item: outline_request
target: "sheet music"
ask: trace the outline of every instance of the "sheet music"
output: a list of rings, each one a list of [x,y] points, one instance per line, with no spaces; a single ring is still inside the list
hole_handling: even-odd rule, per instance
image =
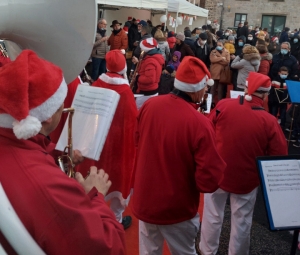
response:
[[[262,172],[268,199],[269,203],[270,211],[272,216],[274,227],[277,228],[300,226],[300,204],[299,200],[300,196],[300,161],[296,160],[275,160],[273,161],[262,161],[261,164],[262,168]]]
[[[230,90],[230,98],[238,98],[238,96],[244,96],[245,94],[246,93],[242,91],[238,91]]]
[[[211,109],[212,99],[212,95],[213,94],[207,93],[208,96],[206,100],[207,104],[207,110],[203,113],[208,113],[206,114],[210,113]]]
[[[112,90],[102,88],[80,85],[77,89],[72,105],[75,110],[73,118],[72,132],[73,134],[73,149],[77,149],[81,151],[82,155],[88,158],[99,160],[100,155],[102,150],[115,112],[120,96],[118,93]],[[67,143],[68,133],[67,135],[68,123],[68,118],[56,147],[57,150],[63,151]]]

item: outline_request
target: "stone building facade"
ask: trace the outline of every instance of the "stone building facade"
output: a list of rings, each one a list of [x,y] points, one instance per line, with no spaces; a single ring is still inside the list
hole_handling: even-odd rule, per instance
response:
[[[300,19],[299,15],[300,9],[300,0],[204,0],[206,1],[200,0],[199,6],[209,10],[209,15],[208,20],[217,20],[221,24],[223,29],[230,27],[230,28],[237,27],[238,22],[248,20],[249,25],[262,27],[263,28],[267,27],[272,34],[275,34],[282,30],[282,28],[286,26],[292,28],[290,29],[300,28]]]

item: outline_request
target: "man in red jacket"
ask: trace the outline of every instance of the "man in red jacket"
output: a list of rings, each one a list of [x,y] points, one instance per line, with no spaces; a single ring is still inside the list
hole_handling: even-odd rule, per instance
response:
[[[134,130],[137,114],[137,109],[133,95],[128,83],[128,80],[124,78],[127,70],[126,61],[120,50],[114,50],[107,53],[106,60],[108,73],[102,74],[93,84],[93,86],[99,87],[116,91],[120,95],[120,99],[103,148],[99,161],[97,161],[86,159],[83,163],[78,166],[78,169],[85,177],[90,166],[95,166],[99,169],[104,169],[108,174],[112,183],[112,184],[105,198],[106,200],[110,200],[110,206],[116,217],[117,221],[123,224],[125,230],[127,228],[131,225],[132,220],[130,216],[121,217],[130,199],[130,182],[132,174],[135,155]]]
[[[220,184],[220,188],[213,193],[204,195],[204,209],[201,230],[201,237],[200,248],[202,255],[216,255],[218,248],[220,235],[224,214],[224,210],[227,198],[230,194],[231,218],[231,231],[228,255],[235,255],[241,254],[245,255],[249,254],[250,238],[250,234],[254,205],[256,200],[257,190],[260,183],[255,160],[257,156],[272,155],[287,155],[287,144],[283,133],[275,117],[271,115],[262,108],[264,98],[266,98],[271,86],[271,81],[268,76],[253,72],[250,72],[245,91],[249,95],[235,99],[225,99],[220,101],[211,113],[209,117],[213,122],[216,132],[217,148],[220,154],[227,164],[224,174],[224,178]]]
[[[214,81],[210,79],[210,74],[204,63],[195,57],[186,57],[179,67],[174,84],[175,89],[169,94],[151,98],[141,108],[138,116],[136,134],[137,157],[135,166],[133,204],[133,213],[139,220],[139,232],[140,254],[150,254],[155,255],[162,254],[163,242],[166,241],[172,254],[196,254],[194,241],[199,227],[199,218],[198,209],[200,192],[212,192],[219,188],[218,184],[222,179],[224,170],[226,165],[217,152],[214,139],[214,132],[212,124],[207,118],[196,110],[199,106],[195,104],[201,101],[207,84],[212,85]]]
[[[141,96],[136,98],[137,109],[140,109],[144,102],[150,98],[158,95],[158,84],[160,80],[162,69],[163,64],[164,65],[165,61],[159,48],[157,41],[153,38],[148,38],[141,41],[140,44],[141,51],[144,51],[144,56],[142,61],[140,64],[138,71],[137,90],[137,94],[141,94]],[[134,64],[138,63],[135,60]]]
[[[124,233],[123,226],[115,220],[115,216],[105,203],[104,197],[111,184],[106,173],[93,167],[89,176],[86,180],[78,172],[75,179],[71,179],[57,167],[53,158],[50,154],[55,146],[47,137],[56,127],[59,122],[63,107],[63,103],[67,93],[67,88],[61,69],[49,62],[39,58],[34,52],[27,50],[21,53],[14,62],[8,63],[0,69],[0,160],[1,164],[0,181],[11,203],[24,226],[36,242],[46,254],[113,254],[117,255],[124,254]],[[0,234],[0,242],[9,254],[15,254],[3,236]]]

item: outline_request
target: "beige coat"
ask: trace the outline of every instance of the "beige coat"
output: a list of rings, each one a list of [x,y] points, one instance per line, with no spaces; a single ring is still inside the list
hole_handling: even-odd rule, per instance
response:
[[[92,54],[91,56],[96,58],[100,58],[104,59],[106,54],[109,50],[109,48],[106,41],[101,42],[102,36],[98,33],[96,33],[96,42],[95,42],[93,47]]]
[[[228,50],[224,48],[223,47],[222,54],[218,51],[216,50],[212,50],[210,56],[211,65],[210,67],[210,71],[212,79],[217,80],[219,80],[221,71],[224,67],[224,66],[229,65],[230,61],[230,54]]]

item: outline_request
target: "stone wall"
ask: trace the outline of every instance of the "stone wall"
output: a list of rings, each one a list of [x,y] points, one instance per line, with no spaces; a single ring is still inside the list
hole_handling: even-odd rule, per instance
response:
[[[233,0],[206,0],[205,8],[209,10],[209,20],[213,20],[217,19],[220,24],[221,11],[222,7],[216,5],[223,2],[224,11],[223,9],[223,28],[232,27],[234,26],[235,13],[243,13],[248,15],[247,18],[249,25],[257,26],[261,26],[262,19],[262,15],[275,15],[286,16],[286,26],[290,27],[291,29],[300,28],[300,19],[299,15],[300,7],[300,0],[286,0],[283,2],[271,2],[268,0],[251,0],[249,1],[245,0],[241,1]]]

